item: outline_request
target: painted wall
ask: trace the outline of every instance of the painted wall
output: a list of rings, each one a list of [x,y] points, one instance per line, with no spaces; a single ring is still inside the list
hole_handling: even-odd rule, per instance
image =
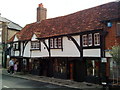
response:
[[[26,46],[24,50],[24,52],[23,57],[30,57],[30,50],[31,42],[29,41]]]
[[[31,53],[31,57],[49,57],[49,54],[47,49],[43,43],[42,41],[41,43],[41,50],[32,50]],[[45,41],[48,47],[48,40],[45,40]]]
[[[83,49],[83,57],[101,57],[101,50],[99,49]]]
[[[80,54],[76,46],[73,42],[74,41],[68,40],[68,38],[64,36],[63,39],[63,52],[62,49],[51,49],[51,56],[54,57],[80,57]],[[80,36],[79,35],[77,36],[73,36],[73,37],[78,43],[80,46]]]

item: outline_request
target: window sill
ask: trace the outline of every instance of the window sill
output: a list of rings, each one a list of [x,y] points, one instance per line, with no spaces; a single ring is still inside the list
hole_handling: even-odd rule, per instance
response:
[[[36,51],[41,49],[30,49],[30,51]]]
[[[49,48],[52,49],[64,49],[62,48]]]

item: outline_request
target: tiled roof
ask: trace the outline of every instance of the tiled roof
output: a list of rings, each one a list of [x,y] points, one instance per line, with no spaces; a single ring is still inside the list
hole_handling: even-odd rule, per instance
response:
[[[33,34],[36,34],[38,38],[43,38],[55,36],[69,34],[77,33],[91,30],[101,29],[103,28],[103,24],[100,22],[104,20],[109,20],[113,19],[120,18],[120,11],[118,11],[120,6],[120,2],[111,2],[113,3],[109,3],[95,7],[88,9],[84,10],[68,15],[60,17],[53,18],[51,19],[47,19],[40,22],[37,22],[27,25],[18,33],[17,34],[19,38],[19,40],[30,40]]]

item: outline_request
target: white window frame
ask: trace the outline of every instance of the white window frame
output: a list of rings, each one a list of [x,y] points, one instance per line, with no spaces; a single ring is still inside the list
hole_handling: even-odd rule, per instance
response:
[[[35,49],[40,49],[40,42],[38,41],[31,41],[31,49],[37,50]]]
[[[99,46],[100,44],[100,33],[95,33],[94,36],[94,44],[95,46]],[[99,38],[98,36],[99,34]]]
[[[56,38],[51,38],[50,41],[50,48],[53,49],[61,49],[63,47],[62,44],[62,37],[58,37]]]
[[[50,48],[54,48],[54,39],[52,38],[50,38]]]
[[[13,45],[14,50],[18,50],[19,48],[19,43],[17,42],[16,41]]]
[[[88,41],[87,34],[83,35],[82,36],[82,43],[83,47],[87,47],[88,45]]]
[[[93,39],[92,38],[92,34],[88,34],[88,46],[92,46]]]

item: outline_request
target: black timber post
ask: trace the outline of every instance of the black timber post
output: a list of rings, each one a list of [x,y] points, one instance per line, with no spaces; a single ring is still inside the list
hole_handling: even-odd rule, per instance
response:
[[[28,42],[29,41],[23,41],[23,46],[22,57],[24,54],[24,50]]]
[[[108,32],[104,30],[100,32],[100,42],[101,46],[100,44],[101,50],[101,59],[104,58],[105,58],[105,36],[106,36]],[[103,82],[107,82],[106,71],[106,63],[102,62],[102,59],[101,61],[100,68],[100,72],[101,84]]]
[[[80,57],[82,59],[83,55],[82,45],[81,46],[77,43],[77,41],[71,36],[70,35],[67,35],[67,36],[69,40],[72,40],[74,44],[75,44],[80,54]],[[80,43],[81,43],[81,40],[80,40]],[[81,39],[81,38],[80,38]]]

